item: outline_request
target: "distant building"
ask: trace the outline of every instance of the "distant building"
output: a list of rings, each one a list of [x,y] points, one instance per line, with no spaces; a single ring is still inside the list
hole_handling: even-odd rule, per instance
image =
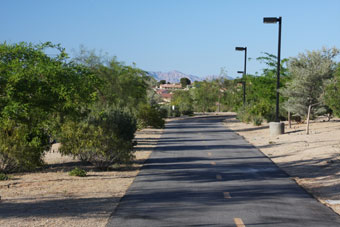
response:
[[[175,83],[177,84],[160,84],[160,89],[173,90],[182,89],[182,88],[181,84]]]
[[[169,94],[162,94],[161,96],[164,102],[170,103],[173,95],[172,93],[167,93]]]
[[[164,102],[169,102],[167,103],[171,102],[172,95],[173,95],[171,91],[170,90],[162,89],[158,89],[157,88],[156,93],[159,94]]]
[[[164,103],[170,103],[173,95],[173,91],[183,89],[180,83],[175,83],[173,84],[161,84],[160,83],[159,88],[155,88],[156,93],[160,95]],[[187,87],[186,89],[188,89]]]

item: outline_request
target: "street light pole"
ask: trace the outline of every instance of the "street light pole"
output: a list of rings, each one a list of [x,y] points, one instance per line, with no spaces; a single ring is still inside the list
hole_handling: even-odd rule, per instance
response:
[[[247,57],[247,47],[244,47],[245,51],[244,64],[244,75],[246,75],[246,71]]]
[[[279,97],[280,79],[280,72],[281,64],[280,66],[281,60],[280,62],[281,48],[281,31],[282,17],[279,17],[278,22],[279,22],[279,26],[278,43],[278,54],[277,71],[277,86],[276,103],[276,122],[280,122],[279,117]]]
[[[280,64],[281,46],[281,33],[282,17],[277,18],[275,17],[265,17],[263,20],[264,23],[275,23],[279,22],[278,42],[278,47],[277,66],[277,82],[276,101],[276,113],[275,120],[276,122],[280,122],[279,117],[279,97],[280,79]]]
[[[246,77],[245,79],[246,73],[246,69],[247,53],[247,47],[235,47],[235,50],[238,51],[245,51],[244,63],[243,78],[243,83],[242,81],[243,87],[243,103],[245,106],[246,102],[246,83],[245,81]],[[239,70],[238,73],[240,72]]]
[[[246,69],[247,53],[247,47],[245,47],[245,51],[244,66],[244,77],[243,75],[244,79],[243,94],[244,98],[243,96],[244,99],[243,101],[245,106],[246,101]]]

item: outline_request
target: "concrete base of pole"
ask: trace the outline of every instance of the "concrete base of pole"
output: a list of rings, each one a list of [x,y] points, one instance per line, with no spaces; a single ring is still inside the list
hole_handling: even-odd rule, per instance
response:
[[[285,124],[280,122],[271,122],[269,123],[270,135],[273,136],[284,134],[284,132]]]

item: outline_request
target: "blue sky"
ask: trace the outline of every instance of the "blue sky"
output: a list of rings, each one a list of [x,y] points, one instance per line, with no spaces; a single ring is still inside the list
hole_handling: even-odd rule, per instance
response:
[[[10,43],[22,41],[37,43],[48,41],[59,43],[71,54],[73,49],[77,50],[81,44],[90,49],[102,50],[128,64],[135,62],[139,68],[151,71],[163,71],[178,70],[184,73],[201,76],[212,75],[218,75],[221,67],[225,67],[229,76],[235,77],[238,70],[243,70],[243,52],[235,52],[235,46],[248,46],[248,57],[255,58],[262,55],[262,52],[277,53],[278,24],[263,24],[263,17],[283,17],[282,36],[282,57],[293,57],[304,51],[336,46],[340,49],[340,0],[287,0],[283,1],[269,0],[57,0],[2,0],[0,11],[0,42],[6,41]],[[247,72],[253,75],[256,71],[260,72],[263,65],[254,60],[250,60],[247,65]]]

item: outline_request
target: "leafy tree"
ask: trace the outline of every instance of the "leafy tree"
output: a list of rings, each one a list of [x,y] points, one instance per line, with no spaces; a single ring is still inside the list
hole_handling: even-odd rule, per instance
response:
[[[185,77],[184,77],[180,79],[180,81],[182,88],[186,88],[188,84],[189,86],[191,83],[190,79],[189,79]]]
[[[130,111],[136,114],[138,106],[142,103],[147,103],[148,99],[148,91],[152,91],[152,86],[155,84],[151,77],[144,71],[135,67],[135,65],[129,66],[124,65],[123,63],[118,61],[116,57],[110,58],[105,55],[97,55],[94,50],[87,50],[82,47],[78,55],[74,60],[90,68],[92,73],[96,75],[101,81],[100,86],[97,86],[98,96],[96,108],[114,105],[115,106],[123,109],[126,108]]]
[[[219,112],[223,110],[228,110],[232,109],[227,105],[225,108],[224,106],[227,102],[227,100],[231,102],[232,96],[233,91],[232,93],[233,82],[227,78],[227,70],[226,72],[225,68],[221,68],[220,75],[217,77],[211,80],[212,85],[217,88],[217,97],[216,104],[218,105],[217,110]]]
[[[150,76],[149,76],[145,78],[145,81],[147,85],[147,89],[146,93],[147,93],[146,99],[148,104],[155,107],[160,108],[159,106],[159,102],[160,103],[163,101],[161,95],[157,93],[155,89],[153,88],[157,87],[158,81],[157,83],[156,79]]]
[[[152,106],[148,104],[140,104],[138,110],[137,115],[137,119],[138,127],[140,128],[144,128],[150,126],[154,128],[163,128],[165,123],[165,122],[162,118],[162,112],[160,108],[157,107],[159,106]]]
[[[6,163],[9,159],[12,164],[4,166],[3,171],[12,171],[15,169],[30,169],[42,164],[41,158],[44,152],[50,147],[49,137],[57,131],[58,125],[58,121],[62,121],[66,116],[73,117],[80,116],[85,111],[83,107],[92,102],[96,98],[96,93],[93,85],[98,82],[97,78],[92,74],[86,68],[67,61],[67,55],[64,49],[59,45],[54,45],[49,42],[40,45],[26,44],[28,43],[10,44],[4,43],[0,45],[0,128],[1,140],[0,163]],[[57,50],[58,54],[54,57],[49,56],[43,51],[47,48]]]
[[[160,79],[159,84],[166,84],[166,80],[161,80]]]
[[[277,57],[276,55],[265,52],[264,51],[264,56],[261,56],[255,59],[266,65],[266,68],[263,69],[263,71],[262,75],[266,75],[269,77],[275,77],[276,79],[277,71]],[[287,77],[288,75],[287,62],[288,64],[289,59],[285,58],[281,60],[280,65],[280,76]]]
[[[197,82],[194,84],[194,88],[192,89],[192,93],[194,102],[194,106],[197,112],[198,111],[206,112],[209,111],[214,111],[216,108],[216,103],[218,99],[219,90],[217,85],[208,81],[200,81],[202,82]]]
[[[101,168],[106,168],[115,163],[127,162],[131,160],[132,156],[133,139],[137,123],[139,128],[150,126],[159,128],[164,126],[164,121],[154,99],[155,99],[152,88],[155,83],[146,73],[146,72],[135,67],[135,65],[127,66],[120,62],[115,58],[107,58],[103,60],[92,51],[88,52],[82,50],[83,55],[76,58],[78,62],[90,68],[90,71],[100,79],[101,84],[96,87],[97,93],[97,98],[93,104],[89,107],[89,112],[88,116],[79,121],[69,121],[64,124],[62,128],[62,135],[60,139],[62,145],[62,152],[66,154],[72,154],[88,161]]]
[[[243,116],[238,117],[242,120],[245,119],[245,121],[253,121],[254,124],[258,124],[263,118],[269,121],[274,120],[275,116],[276,97],[277,65],[277,60],[276,56],[268,53],[264,53],[264,55],[256,59],[267,65],[260,76],[256,76],[248,74],[245,78],[246,88],[246,107],[240,101],[236,104],[238,113]],[[281,61],[280,78],[280,87],[284,87],[290,77],[286,66],[288,59],[284,59]],[[284,101],[284,97],[280,96],[280,100],[281,104]],[[280,115],[285,117],[285,114],[281,112]],[[239,91],[237,95],[242,95]],[[241,100],[238,96],[237,100]]]
[[[94,72],[103,82],[102,86],[99,89],[99,102],[105,105],[115,105],[122,108],[127,108],[131,110],[131,111],[135,111],[138,105],[147,101],[147,93],[148,85],[147,83],[148,77],[143,71],[132,66],[125,66],[118,62],[114,59],[112,59],[108,66],[100,65]]]
[[[292,80],[288,83],[286,88],[281,91],[288,99],[284,105],[287,110],[299,116],[303,117],[307,116],[309,106],[315,106],[310,113],[315,114],[322,106],[323,102],[321,98],[324,91],[324,83],[332,77],[335,64],[333,60],[334,58],[340,51],[335,48],[329,49],[323,48],[322,50],[314,51],[308,51],[305,53],[301,53],[296,57],[290,60],[288,69],[292,76]]]
[[[176,91],[175,91],[172,97],[171,104],[176,106],[179,110],[182,115],[189,115],[193,113],[193,100],[188,90],[178,90]]]
[[[243,106],[242,97],[243,92],[240,88],[240,84],[241,85],[237,79],[233,80],[229,80],[225,79],[223,81],[221,89],[222,89],[221,93],[221,99],[220,101],[222,105],[222,111],[236,111],[242,104]]]
[[[249,98],[253,100],[251,101],[258,106],[252,110],[258,113],[269,121],[274,120],[275,115],[276,97],[276,93],[277,89],[276,85],[277,81],[277,56],[265,52],[263,56],[257,58],[257,60],[265,64],[267,67],[263,69],[261,76],[250,76],[249,79],[250,87]],[[280,61],[280,88],[285,87],[287,82],[290,80],[290,75],[288,71],[287,66],[289,59],[285,58]],[[280,103],[283,103],[285,101],[285,97],[280,96]],[[281,111],[279,114],[281,117],[287,115]],[[251,96],[254,95],[254,97]]]
[[[326,105],[328,105],[336,116],[340,117],[340,101],[339,103],[340,97],[340,63],[338,63],[333,77],[327,84],[326,90],[325,93],[325,101]]]
[[[110,58],[96,55],[95,51],[80,50],[80,56],[75,57],[75,61],[89,68],[92,73],[98,77],[101,83],[95,87],[97,94],[97,99],[88,108],[88,115],[81,120],[65,122],[62,126],[62,133],[60,139],[62,144],[61,151],[65,154],[72,154],[90,162],[100,168],[107,168],[114,163],[125,163],[130,161],[133,156],[132,153],[134,135],[138,122],[138,127],[145,127],[149,126],[158,127],[164,127],[164,122],[157,108],[155,93],[152,88],[156,83],[146,72],[135,67],[135,65],[127,66],[120,62],[115,58]]]

